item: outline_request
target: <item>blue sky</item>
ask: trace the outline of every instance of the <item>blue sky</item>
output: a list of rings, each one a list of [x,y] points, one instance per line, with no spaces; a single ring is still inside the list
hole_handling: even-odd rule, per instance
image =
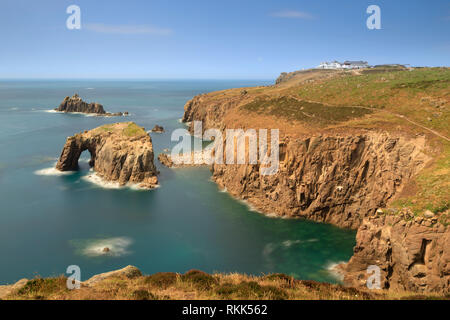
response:
[[[394,63],[434,66],[450,65],[450,0],[421,1],[415,0],[341,0],[279,0],[275,1],[251,0],[179,0],[131,0],[125,1],[103,0],[0,0],[0,78],[138,78],[273,79],[281,72],[313,67],[322,61],[335,60],[366,60],[371,64]],[[68,30],[66,26],[67,14],[66,9],[71,3],[81,7],[81,30]],[[381,30],[368,30],[366,8],[373,4],[381,6]]]

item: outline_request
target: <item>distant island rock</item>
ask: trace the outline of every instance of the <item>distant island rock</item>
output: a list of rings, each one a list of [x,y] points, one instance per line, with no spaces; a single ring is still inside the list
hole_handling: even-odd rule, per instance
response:
[[[112,113],[106,112],[101,104],[97,103],[88,103],[82,100],[77,93],[70,97],[65,97],[61,104],[53,110],[60,112],[73,113],[82,113],[99,115],[106,116],[124,116],[128,115],[128,112],[122,112]]]
[[[157,175],[157,171],[154,164],[154,153],[151,139],[144,129],[133,122],[123,122],[121,123],[109,124],[68,137],[56,166],[56,169],[63,171],[73,171],[78,169],[78,161],[82,151],[89,150],[91,157],[89,164],[98,175],[106,181],[117,182],[121,185],[132,184],[137,184],[139,187],[149,189],[156,187],[158,183]]]
[[[152,128],[151,132],[158,133],[164,133],[164,131],[165,131],[163,127],[158,125],[155,125],[153,129]]]

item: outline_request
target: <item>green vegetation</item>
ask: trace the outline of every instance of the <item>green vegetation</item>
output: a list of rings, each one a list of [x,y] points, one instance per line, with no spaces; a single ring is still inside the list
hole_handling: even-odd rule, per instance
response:
[[[433,159],[431,163],[408,183],[399,199],[392,203],[392,208],[398,210],[405,208],[411,209],[415,215],[422,215],[426,209],[440,215],[439,221],[447,226],[450,206],[450,146],[448,141],[441,136],[450,137],[450,68],[422,68],[408,69],[402,66],[378,66],[377,68],[354,71],[336,72],[325,78],[318,74],[315,78],[305,78],[300,82],[300,72],[285,81],[282,86],[268,88],[263,92],[254,96],[253,101],[247,103],[240,108],[246,111],[300,122],[319,130],[323,128],[358,129],[369,129],[401,132],[407,135],[425,134],[427,138],[427,147],[425,151]]]
[[[30,280],[21,288],[17,291],[17,295],[24,299],[37,300],[45,299],[48,295],[56,293],[63,293],[68,292],[66,285],[67,279],[62,276],[57,278],[48,278],[44,279],[40,278]]]
[[[241,107],[245,110],[286,118],[290,120],[294,120],[317,125],[323,126],[345,121],[363,116],[372,113],[372,111],[364,108],[337,106],[328,106],[320,103],[310,102],[299,100],[289,97],[283,97],[270,99],[259,98]]]
[[[111,132],[115,130],[113,127],[113,126],[108,125],[104,125],[98,128],[98,130],[105,132]]]
[[[394,108],[397,104],[390,100],[402,91],[402,95],[407,99],[412,98],[419,93],[423,95],[436,93],[442,90],[447,90],[447,96],[450,83],[450,70],[446,68],[426,68],[422,69],[407,70],[403,71],[394,70],[377,73],[381,70],[373,69],[378,72],[367,70],[362,72],[362,75],[353,75],[347,73],[340,77],[334,77],[317,85],[317,83],[308,83],[300,87],[298,91],[298,96],[305,99],[330,103],[340,105],[357,105],[371,107],[383,108],[387,106]]]
[[[423,68],[401,71],[395,69],[379,73],[371,70],[362,71],[361,76],[348,73],[322,81],[307,83],[290,88],[291,95],[296,95],[299,99],[338,106],[361,106],[380,109],[405,116],[422,125],[438,131],[446,136],[450,136],[450,114],[449,109],[450,90],[450,68]]]
[[[373,68],[367,69],[362,70],[361,73],[364,74],[377,74],[389,72],[398,71],[405,71],[406,69],[407,68],[401,65],[380,65]]]
[[[102,126],[95,129],[101,132],[115,132],[120,133],[120,132],[126,136],[131,137],[139,136],[147,134],[145,130],[144,129],[133,122],[125,122],[127,123],[123,123],[107,124]]]
[[[130,122],[127,127],[123,129],[123,134],[129,137],[139,136],[144,135],[146,135],[146,133],[144,129],[133,122]]]
[[[174,284],[177,280],[177,275],[176,273],[166,272],[161,272],[146,277],[144,282],[154,286],[162,288],[166,288]]]
[[[212,285],[216,284],[217,283],[216,279],[212,276],[208,274],[198,270],[191,270],[181,276],[181,280],[183,281],[192,283],[194,286],[200,289],[210,289]]]
[[[429,210],[436,214],[445,213],[441,218],[440,222],[447,225],[449,216],[448,211],[450,208],[450,143],[446,142],[443,144],[444,150],[431,166],[421,171],[415,179],[416,189],[417,189],[415,193],[396,201],[392,205],[392,207],[397,208],[407,207],[411,209],[416,216],[421,215],[425,210]]]
[[[284,300],[288,298],[288,294],[284,289],[276,287],[272,285],[260,285],[254,281],[244,281],[237,284],[229,283],[225,283],[217,287],[215,291],[220,296],[226,299],[238,298],[243,296],[249,299],[260,299],[264,298],[272,300]]]
[[[210,299],[281,300],[302,300],[319,299],[342,300],[415,299],[441,299],[446,297],[431,294],[427,295],[419,295],[407,292],[401,292],[361,290],[342,286],[312,281],[296,280],[287,275],[281,274],[266,275],[258,277],[239,274],[209,274],[196,270],[191,270],[184,274],[168,273],[159,273],[148,276],[138,276],[130,278],[125,275],[119,275],[111,276],[87,286],[82,283],[81,288],[77,290],[66,290],[66,278],[62,277],[45,279],[39,278],[28,281],[24,286],[0,298],[7,299],[14,299],[83,300],[113,300],[117,299],[136,300],[160,300],[179,299],[206,300]]]
[[[132,292],[131,298],[134,300],[156,300],[158,299],[157,296],[146,290],[140,289],[141,290],[136,290]]]

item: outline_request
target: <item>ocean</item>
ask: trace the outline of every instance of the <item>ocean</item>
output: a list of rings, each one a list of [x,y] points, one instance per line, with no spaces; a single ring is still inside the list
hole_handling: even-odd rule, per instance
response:
[[[109,123],[124,121],[133,121],[149,130],[156,124],[164,126],[166,133],[151,135],[156,156],[165,149],[176,144],[170,140],[172,130],[185,127],[180,121],[185,103],[197,94],[230,88],[272,84],[268,81],[218,80],[126,80],[63,80],[1,80],[0,88],[0,284],[12,283],[24,278],[56,276],[64,274],[69,265],[80,266],[82,281],[93,275],[133,265],[146,274],[158,272],[185,272],[191,269],[199,269],[208,272],[236,272],[257,275],[269,273],[287,273],[297,278],[337,283],[339,279],[329,269],[331,265],[350,259],[355,241],[355,231],[340,229],[330,225],[297,219],[272,218],[254,211],[245,204],[224,193],[210,180],[211,174],[207,167],[168,169],[155,162],[159,171],[160,188],[149,191],[115,187],[92,181],[87,151],[80,157],[80,171],[61,175],[53,169],[68,136]],[[111,118],[49,112],[65,98],[77,92],[85,101],[102,103],[108,112],[129,111],[130,117]],[[107,255],[101,251],[105,246],[112,250]]]

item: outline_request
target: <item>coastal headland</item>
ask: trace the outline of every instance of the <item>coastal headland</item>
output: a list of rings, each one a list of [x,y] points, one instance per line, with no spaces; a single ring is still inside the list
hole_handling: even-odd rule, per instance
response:
[[[260,211],[282,217],[298,217],[358,230],[354,254],[348,263],[338,267],[347,285],[364,287],[371,274],[366,271],[371,265],[379,267],[382,289],[448,294],[450,286],[450,252],[449,207],[450,185],[449,102],[448,89],[450,78],[450,68],[380,68],[345,71],[339,70],[307,70],[282,75],[274,86],[232,89],[199,95],[186,103],[183,121],[189,125],[190,132],[194,133],[193,122],[202,121],[204,130],[217,127],[226,135],[226,129],[239,128],[244,130],[264,128],[280,130],[280,168],[277,174],[270,176],[259,175],[258,164],[213,164],[211,168],[213,179],[219,186],[238,198],[245,200]]]

